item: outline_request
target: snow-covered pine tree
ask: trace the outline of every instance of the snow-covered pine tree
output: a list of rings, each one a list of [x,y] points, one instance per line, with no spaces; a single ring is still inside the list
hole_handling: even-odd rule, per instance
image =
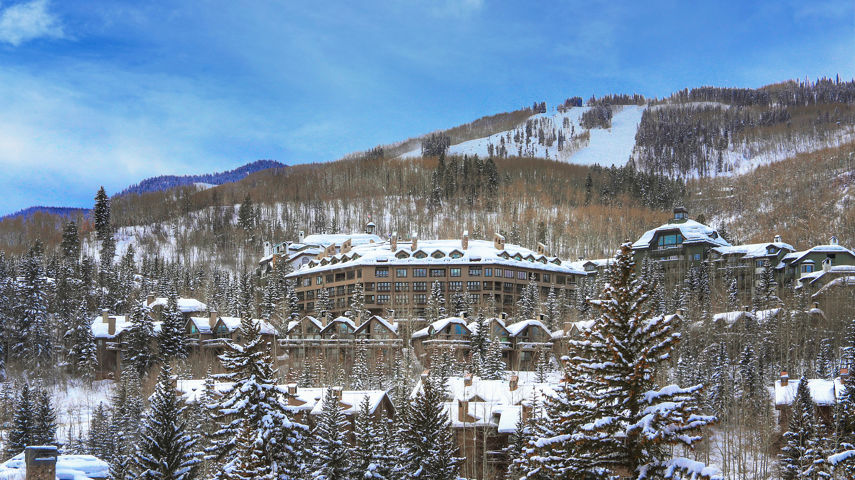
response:
[[[549,374],[552,370],[551,358],[552,354],[550,349],[543,348],[539,348],[536,353],[535,373],[537,382],[544,383],[547,381]]]
[[[184,413],[186,408],[176,394],[171,376],[171,371],[167,362],[163,362],[154,393],[150,399],[150,410],[143,419],[140,439],[133,460],[139,479],[176,480],[190,480],[195,478],[201,461],[199,452]]]
[[[139,377],[143,377],[155,363],[156,358],[156,354],[154,350],[154,341],[155,337],[153,321],[149,314],[148,309],[142,302],[135,302],[127,334],[128,344],[127,352],[128,356],[128,363],[133,366]]]
[[[834,374],[833,347],[829,338],[823,338],[820,342],[815,365],[817,377],[825,379],[831,378]]]
[[[529,418],[525,419],[521,416],[516,425],[514,433],[510,435],[508,445],[504,450],[509,462],[506,477],[509,480],[517,480],[523,478],[534,480],[546,480],[545,474],[538,474],[534,470],[539,468],[528,455],[535,440],[534,436],[537,426],[536,417],[529,414]]]
[[[346,316],[352,320],[355,324],[359,325],[367,320],[370,316],[370,312],[366,309],[365,302],[364,288],[362,283],[360,282],[355,285],[349,301],[348,311],[346,312]]]
[[[35,421],[33,417],[34,413],[34,401],[31,389],[25,381],[21,386],[15,406],[12,423],[12,428],[9,430],[5,445],[6,456],[10,457],[22,452],[27,445],[34,445],[33,438],[33,433]]]
[[[369,388],[370,384],[370,374],[368,366],[367,351],[365,346],[362,342],[358,342],[356,348],[350,381],[352,390],[364,390]]]
[[[274,315],[279,301],[279,289],[277,284],[273,280],[273,278],[269,278],[263,289],[262,295],[262,299],[260,304],[261,318],[269,322]]]
[[[481,367],[486,356],[490,335],[488,325],[483,315],[479,314],[476,318],[470,339],[470,353],[471,351],[469,371],[474,375],[481,376]]]
[[[321,318],[325,313],[329,313],[332,309],[332,305],[330,299],[328,290],[324,288],[319,289],[316,297],[315,304],[314,313],[317,318]]]
[[[493,336],[490,340],[486,356],[483,360],[481,368],[481,372],[482,378],[492,380],[499,380],[504,379],[508,368],[503,359],[503,346],[502,342],[497,336]]]
[[[90,319],[86,312],[86,306],[84,301],[78,307],[74,313],[70,329],[67,333],[69,340],[69,349],[68,356],[69,363],[76,374],[88,381],[92,381],[97,365],[97,346],[92,331]]]
[[[188,423],[195,433],[194,436],[197,442],[197,449],[201,455],[202,461],[199,468],[199,476],[202,478],[208,478],[213,461],[213,457],[203,454],[210,449],[213,435],[219,429],[215,417],[218,398],[214,378],[209,367],[205,379],[202,393],[192,407],[191,419]]]
[[[710,372],[707,392],[707,403],[711,411],[715,413],[720,419],[726,419],[728,414],[727,410],[734,393],[734,381],[726,343],[718,343],[705,350],[705,353],[709,352],[710,361],[709,370]]]
[[[103,403],[99,403],[95,409],[91,417],[87,443],[88,445],[88,453],[102,459],[107,460],[112,458],[114,441],[112,437],[110,426],[110,421],[107,410]]]
[[[46,282],[43,264],[43,248],[41,242],[37,241],[24,256],[21,262],[19,275],[20,279],[15,285],[14,297],[15,301],[13,331],[11,337],[11,353],[26,369],[32,369],[44,366],[49,362],[52,352],[51,334],[52,330],[48,313],[48,286]]]
[[[528,284],[524,287],[517,304],[517,316],[518,320],[535,319],[540,308],[540,299],[539,286],[532,275]]]
[[[299,300],[296,291],[296,282],[293,280],[285,280],[283,283],[284,287],[283,300],[280,304],[282,311],[282,319],[298,320],[300,315]]]
[[[160,353],[160,357],[165,361],[169,361],[175,359],[182,360],[187,358],[189,351],[186,341],[186,337],[184,333],[184,318],[178,307],[178,296],[176,290],[171,290],[168,296],[167,303],[162,312],[162,318],[161,329],[158,335],[158,341]]]
[[[808,478],[816,478],[817,464],[823,462],[815,423],[814,410],[815,406],[811,398],[807,379],[803,376],[800,380],[797,389],[796,396],[790,408],[790,413],[788,430],[784,434],[785,443],[780,456],[781,476],[782,480],[792,480]]]
[[[445,299],[442,290],[441,284],[436,280],[432,285],[430,294],[428,298],[424,313],[426,320],[430,323],[434,322],[446,316]]]
[[[56,411],[52,405],[50,393],[45,388],[41,387],[33,390],[33,422],[32,439],[33,445],[56,445],[57,421],[57,416]]]
[[[406,424],[401,426],[399,463],[396,467],[396,474],[400,478],[442,480],[456,480],[459,472],[459,460],[456,456],[457,450],[448,416],[443,406],[444,397],[443,388],[435,383],[434,379],[427,377],[422,379],[422,389],[418,392],[407,410]]]
[[[378,419],[371,413],[369,397],[365,395],[360,403],[355,417],[353,435],[354,440],[350,455],[351,459],[349,478],[354,479],[371,479],[382,480],[389,479],[392,468],[391,463],[392,459],[384,455],[384,450],[387,446],[383,444],[383,438],[382,423],[377,427]]]
[[[318,480],[346,480],[350,472],[351,464],[351,456],[347,443],[347,429],[348,423],[343,413],[338,395],[341,391],[328,386],[325,392],[323,399],[322,411],[317,425],[312,433],[312,455],[315,470],[312,477]]]
[[[736,276],[732,268],[728,266],[725,273],[725,286],[727,290],[727,303],[728,311],[737,311],[740,307],[739,292],[737,280]]]
[[[666,472],[697,473],[698,463],[671,456],[668,448],[673,445],[691,446],[702,439],[698,433],[701,428],[715,421],[714,417],[701,414],[698,407],[701,385],[684,388],[674,385],[659,387],[654,380],[663,367],[680,336],[675,323],[679,317],[654,317],[646,304],[650,297],[647,284],[634,273],[631,243],[624,243],[607,271],[608,279],[600,298],[591,302],[601,313],[581,340],[570,340],[569,345],[574,354],[571,358],[577,383],[572,394],[593,407],[592,414],[583,427],[572,436],[578,450],[574,456],[580,459],[588,472],[601,468],[613,472],[625,472],[637,479],[656,478]]]
[[[846,343],[843,349],[843,365],[849,369],[849,375],[840,375],[844,387],[839,395],[834,414],[837,436],[837,453],[851,452],[851,455],[847,455],[847,461],[836,468],[849,476],[846,478],[855,478],[855,318],[848,322],[846,333]]]
[[[561,302],[556,293],[554,284],[550,286],[545,305],[544,307],[546,316],[546,326],[551,331],[561,328],[562,307]]]
[[[95,202],[93,210],[93,217],[98,241],[102,241],[112,234],[111,225],[111,216],[110,201],[102,185],[95,196]]]
[[[112,400],[112,413],[110,423],[110,435],[112,442],[112,456],[106,459],[111,465],[111,470],[114,476],[118,475],[123,478],[130,473],[132,455],[139,436],[140,421],[144,410],[140,381],[135,369],[128,369],[123,370],[121,381],[116,387]]]
[[[67,263],[77,263],[80,256],[80,242],[79,233],[77,225],[74,221],[68,221],[63,228],[62,239],[60,246],[60,251],[62,252],[63,258]]]
[[[211,452],[222,462],[222,468],[216,473],[215,478],[234,478],[229,476],[234,469],[251,469],[258,478],[269,478],[277,475],[280,480],[296,478],[300,473],[301,451],[306,427],[290,420],[282,402],[288,395],[288,391],[277,386],[270,353],[260,334],[259,325],[247,318],[241,320],[240,335],[244,340],[243,344],[228,344],[227,350],[219,358],[227,373],[225,377],[233,382],[232,388],[219,403],[218,408],[222,426],[216,433]]]

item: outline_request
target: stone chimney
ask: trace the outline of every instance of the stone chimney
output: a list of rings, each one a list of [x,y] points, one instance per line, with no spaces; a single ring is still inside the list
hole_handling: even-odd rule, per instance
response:
[[[423,380],[427,378],[428,377],[430,373],[430,369],[424,369],[420,376]]]
[[[543,323],[545,324],[546,322],[546,314],[542,313],[538,314],[538,320]]]
[[[395,231],[391,234],[390,239],[390,245],[391,251],[395,252],[397,249],[398,236],[397,231]]]
[[[463,319],[467,319],[469,315],[467,311],[460,311],[459,313],[459,317]]]
[[[675,314],[681,317],[682,317],[686,314],[685,313],[684,309],[680,308],[677,308]]]
[[[209,313],[209,327],[211,331],[212,334],[219,317],[217,311],[212,309]]]
[[[498,233],[495,233],[494,236],[493,240],[494,244],[494,248],[497,250],[504,250],[505,246],[505,237]]]
[[[518,389],[519,379],[518,375],[512,375],[509,380],[509,390],[511,391],[515,391]]]
[[[775,235],[774,238],[774,243],[782,243],[782,239],[781,235]]]
[[[329,321],[329,312],[325,311],[321,314],[321,321],[322,327],[326,327],[328,325]]]
[[[464,375],[464,386],[472,386],[473,380],[472,374],[468,372],[467,371]]]
[[[826,272],[830,271],[832,266],[832,260],[829,258],[827,258],[822,261],[822,269],[825,273]]]
[[[154,293],[150,293],[147,295],[146,302],[146,306],[150,306],[155,301],[155,297]]]
[[[787,371],[782,371],[780,375],[780,385],[785,388],[788,384],[789,377]]]
[[[25,450],[26,480],[54,480],[56,477],[56,466],[58,454],[58,450],[56,446],[27,446]]]
[[[418,248],[418,238],[417,234],[414,233],[412,236],[411,251],[415,252]]]
[[[290,395],[296,395],[298,387],[296,383],[292,383],[287,385],[287,393]]]
[[[462,237],[461,244],[463,250],[467,250],[469,245],[469,231],[465,230]]]
[[[839,376],[842,380],[843,379],[847,378],[849,374],[848,369],[847,367],[841,367],[839,371]]]
[[[109,315],[109,311],[106,309],[102,309],[102,323],[105,323],[107,326],[107,332],[109,336],[115,335],[116,325],[116,318]]]
[[[521,419],[523,423],[527,422],[531,417],[532,411],[533,409],[531,405],[525,404],[523,406],[522,404],[521,415]]]
[[[337,386],[332,388],[332,392],[334,396],[334,398],[339,402],[343,401],[342,400],[342,396],[343,388],[339,386]]]

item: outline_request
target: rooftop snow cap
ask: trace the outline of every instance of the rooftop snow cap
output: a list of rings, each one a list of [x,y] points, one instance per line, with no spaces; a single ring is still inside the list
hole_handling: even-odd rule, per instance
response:
[[[675,223],[680,221],[684,221],[688,219],[688,210],[682,206],[678,206],[673,209],[674,215],[674,219]]]
[[[830,245],[838,245],[838,239],[836,236],[832,236],[830,239]]]
[[[782,243],[782,239],[781,235],[775,235],[774,238],[774,243]]]
[[[373,234],[376,226],[375,226],[374,222],[369,220],[365,227],[365,233],[368,234]]]

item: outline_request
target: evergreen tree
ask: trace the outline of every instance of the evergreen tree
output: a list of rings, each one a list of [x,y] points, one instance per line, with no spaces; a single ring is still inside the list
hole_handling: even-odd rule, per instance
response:
[[[407,411],[406,423],[402,427],[399,436],[401,442],[398,466],[395,473],[402,478],[441,480],[457,480],[459,470],[456,445],[452,434],[451,425],[442,403],[444,399],[443,389],[429,377],[422,380],[422,388],[416,395]]]
[[[289,419],[283,403],[288,396],[287,391],[277,386],[270,353],[260,334],[259,325],[246,317],[241,321],[240,334],[245,344],[228,344],[228,349],[220,357],[228,379],[233,382],[233,387],[219,403],[218,408],[222,426],[216,433],[211,452],[222,461],[223,467],[217,474],[217,478],[237,478],[235,472],[251,471],[255,478],[267,478],[294,479],[300,474],[301,449],[305,427]]]
[[[16,303],[14,310],[14,318],[11,353],[27,368],[38,368],[47,364],[52,354],[51,330],[48,312],[48,298],[49,288],[46,282],[45,273],[43,265],[43,251],[42,244],[37,241],[29,250],[22,260],[20,270],[20,279],[16,284],[14,296]]]
[[[843,349],[843,364],[849,368],[849,374],[840,377],[844,387],[839,395],[834,414],[836,429],[838,434],[837,453],[850,452],[855,456],[855,369],[855,333],[855,319],[849,321],[846,332],[846,345]],[[840,467],[848,476],[847,478],[855,478],[855,462],[850,460]]]
[[[367,351],[365,345],[361,342],[357,342],[353,366],[351,373],[351,387],[355,390],[365,390],[369,388],[370,384],[370,375],[368,367]]]
[[[95,196],[95,203],[93,211],[93,215],[97,239],[102,242],[110,236],[112,235],[110,201],[102,185]]]
[[[111,464],[111,475],[116,478],[131,478],[132,473],[132,456],[139,437],[140,423],[144,408],[139,377],[135,369],[125,369],[122,374],[121,382],[117,386],[112,399],[112,412],[110,424],[111,455],[105,458]]]
[[[533,276],[532,276],[528,284],[524,287],[517,304],[517,316],[518,320],[535,319],[540,308],[540,299],[539,288]]]
[[[814,415],[814,404],[810,396],[807,379],[802,377],[797,388],[796,396],[791,406],[788,430],[784,434],[785,445],[780,456],[781,464],[781,479],[786,480],[791,480],[807,478],[817,478],[818,466],[825,461],[820,455],[820,446],[818,441]]]
[[[346,480],[351,467],[351,460],[346,441],[348,423],[343,413],[336,391],[333,387],[328,387],[323,398],[322,411],[317,425],[313,432],[313,442],[312,455],[316,468],[313,477],[319,480]]]
[[[56,411],[52,406],[50,394],[45,388],[40,388],[33,391],[34,395],[33,408],[33,420],[32,439],[33,445],[56,445],[57,421],[57,416]]]
[[[354,440],[351,455],[350,471],[349,478],[354,479],[371,479],[382,480],[390,478],[391,470],[391,458],[383,454],[386,446],[383,443],[382,426],[376,427],[377,420],[370,410],[369,396],[365,395],[360,403],[355,417],[353,434]]]
[[[430,323],[446,317],[445,300],[440,283],[436,280],[432,285],[430,294],[428,298],[425,310],[425,318]]]
[[[318,291],[315,303],[314,313],[317,318],[321,318],[325,314],[330,314],[332,309],[332,305],[327,288],[322,288],[318,290]]]
[[[238,210],[238,227],[248,233],[254,229],[255,225],[255,219],[252,199],[248,193],[245,197]]]
[[[831,378],[834,374],[833,348],[830,339],[826,338],[823,338],[820,343],[816,360],[816,371],[818,378],[826,379]]]
[[[12,423],[12,427],[8,434],[5,446],[6,451],[6,455],[10,457],[22,452],[27,445],[34,445],[33,436],[35,421],[33,417],[34,407],[34,402],[29,385],[26,382],[22,384],[16,403]]]
[[[80,254],[80,242],[78,229],[76,223],[72,221],[68,221],[63,228],[62,239],[60,247],[64,260],[70,263],[75,263],[79,260]]]
[[[142,302],[136,302],[130,320],[130,326],[127,331],[128,345],[127,351],[129,363],[133,366],[139,377],[143,377],[155,363],[156,355],[153,347],[155,336],[153,322],[148,312],[148,308],[144,306]]]
[[[713,412],[721,419],[727,419],[727,408],[734,393],[734,380],[731,371],[730,359],[727,350],[727,345],[724,343],[713,344],[709,349],[712,353],[712,364],[710,369],[709,386],[707,390],[708,405]]]
[[[486,356],[482,362],[481,371],[482,378],[492,380],[499,380],[504,379],[507,368],[502,356],[503,350],[502,342],[499,338],[494,336],[490,340]]]
[[[97,366],[97,346],[92,332],[91,323],[86,312],[85,301],[77,309],[74,315],[70,330],[67,333],[69,340],[70,349],[68,353],[69,362],[74,372],[83,378],[91,381],[94,377],[95,370]]]
[[[88,449],[90,454],[102,459],[106,460],[111,458],[113,453],[113,439],[111,433],[109,415],[103,403],[99,403],[95,409],[91,418],[88,434]]]
[[[352,320],[357,326],[362,324],[370,318],[370,313],[365,306],[364,285],[360,282],[354,286],[354,290],[350,298],[349,309],[346,316]]]
[[[552,371],[551,358],[551,353],[548,349],[538,348],[536,357],[535,370],[537,382],[543,383],[547,382],[549,373]]]
[[[469,370],[473,375],[481,376],[482,365],[487,355],[487,349],[490,338],[490,334],[487,323],[482,315],[478,314],[470,339],[470,349],[471,353]]]
[[[151,399],[151,408],[143,420],[141,437],[133,461],[141,479],[158,479],[189,480],[195,478],[200,462],[199,453],[196,449],[196,441],[190,433],[184,414],[186,408],[177,396],[174,388],[168,363],[163,362],[156,387]]]
[[[184,318],[181,312],[178,308],[177,297],[177,293],[173,289],[169,294],[166,306],[162,309],[162,316],[161,329],[158,335],[158,340],[160,356],[164,361],[168,361],[172,359],[177,359],[181,360],[187,358],[189,352],[184,331]]]
[[[562,326],[560,323],[562,315],[561,314],[562,307],[561,302],[557,296],[554,285],[553,283],[550,287],[545,306],[546,322],[546,327],[551,331],[558,329]]]
[[[622,245],[608,271],[608,279],[600,298],[591,302],[601,313],[582,339],[569,341],[571,352],[567,376],[573,383],[565,402],[571,408],[559,408],[561,414],[573,416],[582,426],[555,434],[548,432],[537,442],[545,449],[562,451],[561,458],[549,460],[556,456],[553,451],[543,460],[544,468],[557,472],[561,478],[573,478],[577,475],[611,472],[625,468],[636,479],[658,478],[665,470],[684,471],[697,464],[671,457],[669,447],[673,445],[690,446],[703,438],[696,433],[702,427],[713,422],[716,418],[700,414],[697,407],[701,386],[682,388],[676,385],[658,388],[654,380],[668,359],[678,338],[676,317],[654,317],[646,302],[651,298],[647,284],[634,273],[631,243]]]

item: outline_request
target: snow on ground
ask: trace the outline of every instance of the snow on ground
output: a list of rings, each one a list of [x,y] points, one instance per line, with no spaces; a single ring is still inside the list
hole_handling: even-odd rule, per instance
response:
[[[66,443],[69,439],[76,438],[81,434],[85,439],[88,431],[91,416],[100,402],[109,407],[109,400],[112,394],[114,381],[106,380],[93,382],[91,388],[85,382],[74,380],[65,385],[57,384],[53,390],[53,403],[57,411],[57,435],[60,442]]]
[[[855,141],[855,127],[843,127],[838,131],[817,137],[801,137],[769,139],[761,144],[757,143],[736,145],[731,145],[724,155],[724,164],[733,166],[733,170],[727,174],[734,175],[739,175],[747,173],[762,165],[766,165],[793,157],[800,154],[814,152],[826,148],[838,146]]]
[[[608,129],[586,129],[581,126],[581,116],[590,107],[574,107],[561,112],[538,114],[531,116],[527,121],[533,121],[535,126],[530,142],[525,142],[525,122],[510,130],[453,145],[449,149],[449,154],[458,155],[477,155],[487,158],[490,144],[497,149],[503,142],[509,156],[519,155],[531,157],[557,159],[566,162],[589,165],[598,164],[605,166],[615,165],[622,166],[630,159],[635,143],[635,135],[643,112],[647,106],[613,106],[612,126]],[[539,127],[543,129],[545,137],[552,137],[553,130],[556,136],[560,130],[566,139],[565,145],[562,151],[558,151],[556,141],[548,139],[541,143],[538,136]],[[421,152],[419,148],[403,154],[402,158],[420,157]],[[589,135],[588,140],[585,139],[585,134]]]

